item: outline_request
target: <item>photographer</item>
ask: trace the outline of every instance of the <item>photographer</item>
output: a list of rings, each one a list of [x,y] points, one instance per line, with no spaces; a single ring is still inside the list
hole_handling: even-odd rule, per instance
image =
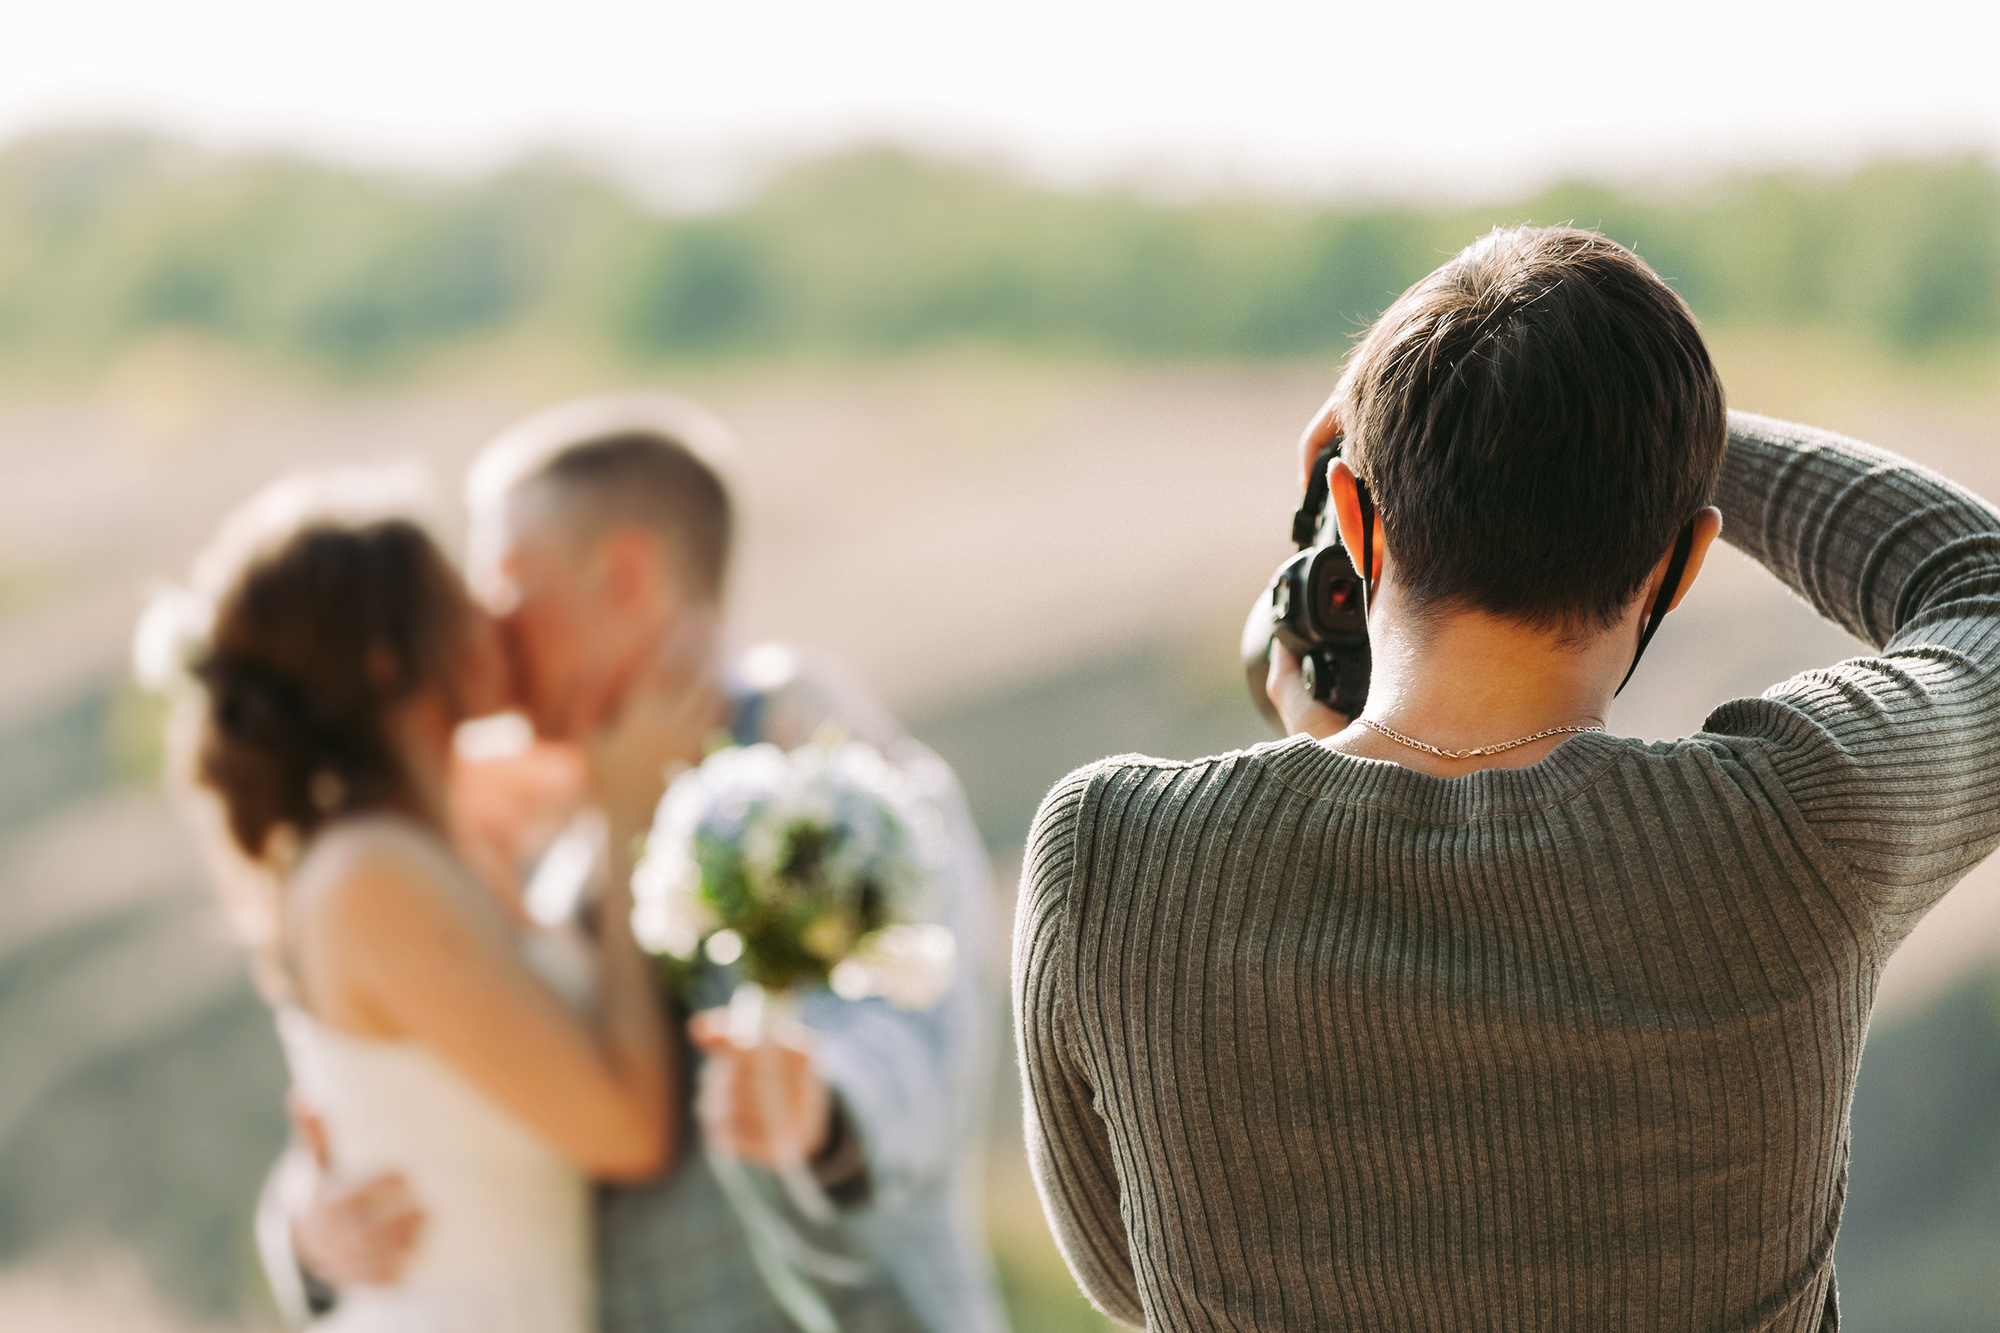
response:
[[[1371,329],[1302,445],[1307,464],[1344,431],[1329,494],[1341,541],[1367,579],[1374,681],[1358,718],[1313,701],[1289,652],[1276,650],[1269,688],[1292,738],[1192,764],[1119,757],[1073,773],[1047,797],[1031,836],[1015,942],[1015,999],[1034,1168],[1067,1262],[1102,1310],[1156,1330],[1478,1328],[1831,1331],[1838,1321],[1832,1254],[1844,1196],[1850,1099],[1880,969],[1923,914],[1999,841],[2000,514],[1975,496],[1888,453],[1801,426],[1725,412],[1722,390],[1689,310],[1639,259],[1592,232],[1521,227],[1484,238],[1403,295]],[[1877,652],[1718,706],[1694,737],[1649,745],[1607,733],[1611,702],[1648,633],[1692,585],[1725,514],[1729,539]]]

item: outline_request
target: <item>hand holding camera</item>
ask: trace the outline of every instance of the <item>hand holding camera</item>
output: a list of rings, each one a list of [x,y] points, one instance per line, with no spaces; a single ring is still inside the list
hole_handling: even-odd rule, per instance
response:
[[[1332,735],[1361,713],[1367,694],[1371,663],[1366,623],[1367,588],[1339,539],[1337,525],[1330,522],[1328,469],[1341,450],[1342,437],[1336,434],[1318,449],[1308,475],[1304,500],[1293,518],[1292,537],[1300,552],[1282,564],[1248,616],[1240,645],[1249,691],[1260,712],[1285,735],[1302,730],[1317,736]]]
[[[1276,713],[1280,730],[1286,735],[1306,734],[1316,739],[1326,739],[1346,730],[1354,719],[1316,698],[1304,679],[1304,661],[1281,642],[1273,642],[1269,656],[1269,666],[1262,697]]]

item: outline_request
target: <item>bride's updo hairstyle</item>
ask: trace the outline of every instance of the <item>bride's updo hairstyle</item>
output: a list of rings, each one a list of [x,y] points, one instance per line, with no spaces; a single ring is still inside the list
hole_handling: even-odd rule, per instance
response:
[[[180,771],[218,798],[230,842],[253,861],[281,863],[326,823],[345,814],[384,809],[415,810],[415,792],[389,731],[396,707],[425,691],[436,691],[456,709],[460,704],[456,667],[469,623],[469,602],[453,566],[424,528],[382,502],[409,488],[393,475],[335,474],[281,484],[264,493],[231,520],[199,563],[186,614],[163,617],[183,625],[169,654],[192,684]]]
[[[218,604],[206,651],[191,665],[209,700],[197,756],[197,776],[223,799],[233,840],[248,856],[263,858],[273,830],[288,825],[305,842],[326,821],[347,812],[407,806],[410,786],[386,729],[389,711],[421,690],[435,689],[452,698],[454,648],[464,630],[466,607],[456,576],[430,536],[409,520],[389,519],[357,526],[323,523],[306,527],[248,566]]]

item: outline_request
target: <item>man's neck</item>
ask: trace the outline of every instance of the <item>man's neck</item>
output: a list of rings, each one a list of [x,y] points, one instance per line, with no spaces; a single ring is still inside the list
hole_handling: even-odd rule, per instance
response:
[[[1428,618],[1411,615],[1390,581],[1382,581],[1369,617],[1373,667],[1365,718],[1440,749],[1458,750],[1504,743],[1553,728],[1608,725],[1610,705],[1636,646],[1638,626],[1622,624],[1579,645],[1559,634],[1475,610]],[[1545,757],[1572,733],[1558,734],[1496,753],[1468,759],[1446,759],[1403,744],[1357,721],[1327,743],[1344,753],[1391,762],[1439,777],[1458,776],[1485,768],[1529,766]]]

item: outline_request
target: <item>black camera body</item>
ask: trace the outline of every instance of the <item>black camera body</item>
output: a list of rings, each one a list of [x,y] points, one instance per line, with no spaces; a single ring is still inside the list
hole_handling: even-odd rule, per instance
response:
[[[1304,502],[1294,517],[1292,537],[1301,550],[1282,565],[1251,610],[1243,632],[1241,651],[1249,691],[1260,712],[1282,732],[1283,723],[1265,690],[1273,639],[1301,658],[1303,682],[1314,698],[1351,718],[1360,715],[1367,696],[1371,663],[1366,623],[1366,588],[1329,520],[1327,468],[1338,454],[1341,440],[1336,438],[1317,457]]]

